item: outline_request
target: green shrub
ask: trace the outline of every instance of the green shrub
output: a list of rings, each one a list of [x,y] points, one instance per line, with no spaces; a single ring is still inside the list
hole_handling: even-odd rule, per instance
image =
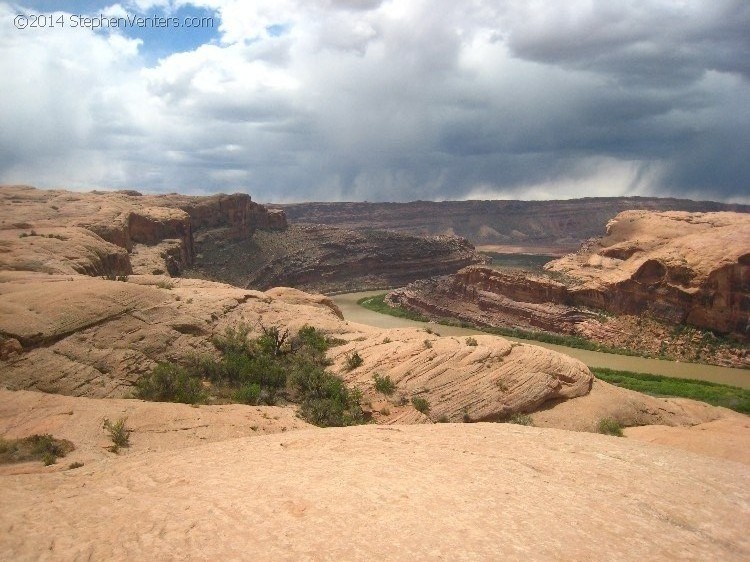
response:
[[[169,362],[162,362],[155,367],[151,374],[141,377],[136,384],[138,397],[145,400],[193,404],[204,402],[206,398],[200,380],[196,377],[190,376],[186,369]]]
[[[530,415],[521,413],[514,413],[507,421],[507,423],[528,426],[532,426],[534,425],[532,417]]]
[[[125,448],[129,447],[130,430],[126,426],[127,418],[121,417],[115,423],[111,422],[108,418],[104,418],[103,423],[103,428],[108,432],[113,445],[109,447],[109,450],[114,453],[118,453],[120,448]]]
[[[233,400],[245,404],[253,405],[257,404],[261,395],[261,388],[259,384],[255,383],[250,383],[243,386],[233,394]]]
[[[47,466],[55,463],[58,457],[63,457],[75,448],[69,440],[57,439],[48,434],[36,434],[25,438],[6,440],[0,438],[0,464],[24,462],[35,460],[41,461]]]
[[[211,341],[217,349],[225,353],[231,352],[238,353],[246,353],[249,351],[248,346],[248,341],[247,337],[251,330],[251,327],[242,321],[236,328],[231,326],[226,328],[223,336],[214,336]]]
[[[416,396],[411,399],[412,404],[416,410],[428,416],[430,409],[430,405],[427,399],[419,396]]]
[[[478,346],[478,344],[477,340],[473,337],[467,337],[465,341],[467,346]]]
[[[392,380],[389,375],[381,376],[376,372],[373,377],[374,381],[374,386],[377,391],[385,395],[389,396],[393,394],[396,389],[396,385]]]
[[[361,394],[357,389],[351,390],[347,388],[342,379],[318,367],[310,369],[297,371],[292,380],[293,385],[301,403],[300,412],[301,417],[313,424],[323,427],[356,425],[363,422],[364,416],[360,405]]]
[[[269,354],[277,357],[285,353],[285,344],[289,335],[288,330],[281,331],[279,328],[274,326],[267,328],[261,325],[262,333],[255,341],[255,345],[259,348],[260,352],[265,354]]]
[[[352,353],[346,355],[346,364],[347,370],[353,370],[362,365],[363,364],[363,360],[356,350]]]
[[[622,428],[621,424],[617,421],[611,418],[603,418],[598,422],[597,429],[598,432],[607,435],[622,437],[623,435]]]
[[[323,334],[311,326],[305,325],[298,331],[297,340],[299,346],[304,346],[321,353],[325,353],[328,349],[330,345],[329,342]]]

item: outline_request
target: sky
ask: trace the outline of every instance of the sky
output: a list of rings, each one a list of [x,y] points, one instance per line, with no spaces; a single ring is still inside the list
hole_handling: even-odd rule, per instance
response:
[[[121,2],[28,0],[21,3],[0,1],[0,182],[81,190],[129,188],[152,193],[248,193],[259,202],[505,199],[564,199],[590,196],[651,195],[750,203],[750,3],[745,0],[464,0],[126,0]],[[120,18],[106,28],[92,29],[105,18]]]

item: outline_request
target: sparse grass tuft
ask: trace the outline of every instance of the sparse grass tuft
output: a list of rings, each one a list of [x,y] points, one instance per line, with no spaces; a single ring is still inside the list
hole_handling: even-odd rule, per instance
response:
[[[623,437],[622,427],[619,422],[611,418],[602,418],[597,425],[597,431],[602,434]]]
[[[173,289],[175,285],[171,282],[163,280],[162,280],[157,283],[156,282],[156,287],[164,289],[169,290]]]
[[[478,346],[478,344],[477,340],[473,337],[467,337],[465,341],[466,345],[469,346]]]
[[[84,466],[84,463],[80,462],[72,462],[68,467],[68,469],[75,469],[80,468]]]
[[[108,418],[104,418],[103,423],[103,428],[108,432],[113,445],[109,447],[109,450],[114,453],[118,453],[120,449],[129,447],[130,430],[126,426],[127,418],[121,417],[115,423],[111,422]]]
[[[433,345],[431,341],[427,339],[425,339],[423,343],[425,348],[428,349],[432,349]]]

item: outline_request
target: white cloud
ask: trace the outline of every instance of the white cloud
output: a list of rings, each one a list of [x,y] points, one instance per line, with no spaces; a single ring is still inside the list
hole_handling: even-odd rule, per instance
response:
[[[108,6],[107,14],[164,9],[170,13],[187,4],[215,11],[220,20],[220,41],[146,63],[149,42],[85,30],[14,30],[12,7],[0,1],[0,104],[13,110],[0,112],[0,181],[87,187],[138,187],[145,190],[250,191],[258,200],[353,199],[384,200],[464,198],[474,196],[570,197],[593,194],[703,193],[705,197],[742,198],[750,177],[750,166],[737,148],[750,133],[749,40],[739,31],[750,18],[750,10],[728,0],[710,3],[665,0],[577,1],[555,4],[523,1],[329,0],[134,0]]]

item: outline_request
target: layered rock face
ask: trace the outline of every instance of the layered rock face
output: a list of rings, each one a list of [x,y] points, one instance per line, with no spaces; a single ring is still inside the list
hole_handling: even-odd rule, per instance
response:
[[[684,323],[725,334],[731,334],[746,340],[750,338],[750,215],[734,213],[696,213],[674,212],[652,213],[631,210],[619,215],[607,224],[607,236],[586,246],[578,253],[549,263],[547,269],[570,278],[571,302],[576,305],[600,308],[619,314],[648,314],[670,323]]]
[[[40,271],[54,274],[75,272],[90,275],[126,275],[134,271],[129,255],[140,254],[135,264],[152,269],[136,270],[142,273],[168,273],[176,275],[194,260],[193,236],[195,230],[222,227],[235,237],[249,237],[259,228],[286,228],[286,218],[281,210],[268,211],[245,194],[196,197],[173,194],[161,196],[144,196],[134,191],[77,193],[64,191],[40,190],[24,186],[2,186],[0,190],[0,242],[3,251],[0,255],[0,265],[5,269]],[[66,244],[50,242],[54,238]]]
[[[390,203],[309,203],[277,206],[284,209],[292,222],[325,224],[354,230],[385,229],[416,235],[452,234],[464,237],[477,246],[498,246],[500,250],[558,254],[575,251],[584,240],[604,235],[604,225],[620,212],[635,209],[663,211],[670,210],[697,212],[713,212],[717,211],[750,212],[750,206],[664,198],[618,197],[614,198],[591,198],[555,201],[466,201]]]
[[[135,381],[162,360],[186,363],[192,356],[218,354],[210,339],[241,323],[248,323],[259,333],[261,325],[288,328],[293,332],[309,324],[346,342],[329,350],[335,372],[341,372],[350,384],[361,389],[367,403],[384,399],[374,391],[372,376],[375,371],[394,380],[403,399],[394,398],[387,414],[373,413],[382,423],[424,423],[444,417],[458,422],[468,415],[474,420],[501,420],[514,413],[532,411],[549,400],[574,398],[588,393],[594,377],[581,362],[535,346],[511,343],[497,337],[479,337],[475,347],[455,338],[441,338],[418,329],[382,330],[346,323],[330,298],[281,287],[264,292],[251,291],[213,282],[181,278],[164,283],[165,277],[131,276],[128,282],[19,272],[0,272],[0,336],[3,352],[0,364],[3,385],[20,390],[31,389],[78,396],[118,398],[131,395]],[[429,417],[417,411],[409,400],[414,396],[424,397],[432,405]],[[356,351],[363,357],[363,365],[352,371],[344,367],[347,355]]]
[[[484,260],[465,239],[451,236],[442,236],[425,238],[383,231],[354,231],[319,225],[292,225],[283,231],[260,231],[251,239],[244,238],[232,239],[222,230],[211,231],[196,237],[197,255],[194,266],[187,271],[188,275],[204,277],[240,286],[264,289],[276,286],[291,286],[307,290],[329,293],[384,288],[402,285],[424,277],[452,273],[470,264],[482,263]]]
[[[547,275],[499,271],[477,266],[465,268],[453,276],[418,282],[388,295],[389,302],[434,316],[457,317],[480,325],[520,327],[581,336],[619,346],[656,352],[672,336],[677,358],[697,359],[689,354],[697,336],[673,334],[670,326],[685,325],[729,335],[747,343],[750,333],[750,215],[734,213],[702,213],[629,211],[620,214],[607,225],[607,236],[587,244],[578,252],[547,264]],[[719,364],[744,365],[750,361],[741,346],[725,358],[715,358]],[[658,338],[650,343],[638,339],[639,331]]]

